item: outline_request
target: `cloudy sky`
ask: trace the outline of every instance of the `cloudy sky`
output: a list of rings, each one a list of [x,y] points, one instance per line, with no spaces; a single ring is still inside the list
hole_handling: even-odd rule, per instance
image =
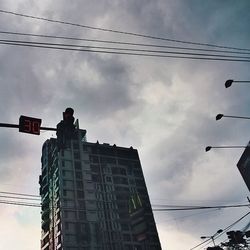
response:
[[[138,149],[152,205],[200,205],[215,206],[219,205],[246,204],[249,193],[236,167],[243,149],[215,149],[206,153],[204,149],[208,145],[247,145],[249,138],[249,121],[243,120],[223,119],[215,122],[215,114],[220,113],[231,115],[249,116],[250,85],[237,83],[227,90],[224,86],[226,79],[243,80],[250,80],[249,62],[230,61],[198,60],[109,54],[24,47],[0,44],[0,100],[1,122],[17,124],[20,115],[24,115],[41,118],[43,126],[55,127],[62,118],[62,112],[69,106],[75,108],[75,117],[79,119],[81,128],[87,129],[87,137],[90,142],[108,143],[126,147],[132,146]],[[0,0],[0,32],[15,32],[124,42],[210,49],[222,49],[215,47],[208,47],[110,32],[76,26],[50,22],[6,13],[6,11],[89,26],[181,41],[250,49],[249,15],[250,1],[218,0],[201,1],[195,0],[138,0],[134,1],[116,0],[69,1],[63,0],[48,1],[20,0]],[[38,136],[19,133],[16,129],[0,128],[0,192],[39,194],[38,177],[40,173],[41,148],[44,141],[51,137],[55,137],[55,133],[45,131]],[[235,208],[194,211],[154,212],[155,218],[163,250],[187,250],[202,242],[200,235],[211,235],[221,228],[225,228],[248,212],[249,208]],[[0,250],[33,250],[40,248],[40,210],[37,208],[0,204]],[[106,44],[90,42],[11,35],[0,33],[0,39],[19,40],[41,42],[78,44],[92,46],[119,47],[115,44]],[[249,221],[249,217],[237,225],[232,229],[242,229]],[[140,49],[161,50],[171,50],[166,48],[140,47]],[[121,44],[119,48],[136,48]],[[213,53],[201,51],[191,51],[197,53]],[[217,243],[226,239],[223,235]],[[236,54],[235,56],[249,56]]]

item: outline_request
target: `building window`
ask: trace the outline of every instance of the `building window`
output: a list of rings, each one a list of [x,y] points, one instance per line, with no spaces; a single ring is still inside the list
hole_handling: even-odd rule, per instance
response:
[[[77,189],[83,189],[83,182],[81,181],[76,181],[76,185]]]
[[[131,236],[128,234],[123,234],[123,240],[126,241],[131,241]]]
[[[77,197],[80,198],[84,198],[84,192],[79,190],[77,192]]]
[[[80,152],[79,151],[75,151],[74,154],[74,159],[80,159]]]
[[[107,176],[106,179],[107,182],[112,182],[112,178],[109,176]]]
[[[75,169],[80,170],[81,170],[81,162],[79,161],[75,161],[74,163]]]
[[[76,142],[74,142],[73,145],[74,150],[80,149],[79,148],[79,144]]]
[[[81,220],[85,220],[86,218],[86,216],[84,212],[83,211],[79,211],[78,214],[79,219]]]
[[[82,172],[77,171],[76,173],[75,171],[75,175],[77,179],[82,179]]]
[[[90,157],[89,155],[90,162],[93,163],[99,163],[99,160],[97,156],[95,156],[91,155]]]
[[[78,200],[79,208],[85,208],[85,202],[82,200]]]
[[[92,172],[96,172],[99,173],[100,171],[99,165],[91,165],[90,167]]]

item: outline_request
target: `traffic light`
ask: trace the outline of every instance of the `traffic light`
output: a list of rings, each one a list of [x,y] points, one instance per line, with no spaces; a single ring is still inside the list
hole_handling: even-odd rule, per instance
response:
[[[63,120],[59,123],[57,125],[57,143],[59,151],[61,149],[63,149],[69,147],[69,143],[71,139],[72,139],[74,135],[75,129],[74,121],[75,119],[73,115],[74,114],[74,110],[71,108],[66,108],[65,112],[63,112]]]
[[[74,111],[72,108],[67,108],[63,114],[63,121],[64,129],[65,139],[68,140],[72,139],[75,129],[74,122],[75,118],[73,117]]]

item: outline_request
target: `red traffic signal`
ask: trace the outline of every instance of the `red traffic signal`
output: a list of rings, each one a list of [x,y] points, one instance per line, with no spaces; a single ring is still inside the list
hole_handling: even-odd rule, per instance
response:
[[[73,118],[74,110],[71,108],[66,108],[65,112],[63,112],[63,119],[64,121],[68,121],[73,120],[74,123],[74,116]]]

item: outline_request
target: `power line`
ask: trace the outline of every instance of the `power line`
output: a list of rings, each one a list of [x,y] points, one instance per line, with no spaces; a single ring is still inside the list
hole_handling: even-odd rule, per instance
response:
[[[0,198],[14,199],[29,200],[39,201],[41,199],[37,198],[33,198],[21,197],[10,196],[0,195]]]
[[[89,29],[101,31],[106,32],[110,32],[125,35],[140,37],[152,39],[165,41],[179,43],[195,45],[204,46],[214,47],[219,48],[223,48],[237,50],[250,51],[250,49],[233,47],[217,45],[213,44],[203,43],[188,41],[179,40],[175,39],[171,39],[163,37],[160,37],[142,34],[131,32],[116,30],[112,29],[102,28],[86,25],[69,22],[51,19],[42,17],[24,14],[6,10],[0,9],[0,12],[5,14],[9,14],[38,20],[67,25],[79,27]]]
[[[182,50],[197,51],[216,52],[220,53],[241,54],[245,54],[249,55],[250,53],[250,52],[245,52],[226,50],[206,49],[189,47],[173,46],[161,45],[153,44],[137,43],[127,42],[117,41],[105,40],[95,39],[79,38],[75,37],[59,36],[40,34],[28,33],[17,32],[5,31],[1,31],[0,29],[0,34],[24,36],[33,37],[45,38],[60,39],[78,41],[92,42],[99,43],[105,43],[114,44],[125,45],[136,46],[147,47],[164,48]]]
[[[204,206],[184,205],[178,205],[156,204],[152,204],[153,207],[165,207],[163,208],[154,208],[153,211],[158,211],[156,212],[165,211],[174,211],[191,210],[210,209],[215,209],[234,208],[249,207],[249,204],[240,204],[228,205],[208,206]],[[7,194],[4,196],[0,195],[0,197],[5,198],[21,199],[34,200],[40,200],[40,196],[32,194],[27,194],[14,192],[0,191],[0,194]],[[9,195],[21,196],[23,197],[6,196]],[[28,198],[25,197],[36,197],[36,199]]]
[[[250,214],[250,212],[246,214],[236,221],[227,227],[223,229],[223,231],[214,237],[214,240],[220,237],[227,232],[239,222],[243,219],[248,215]],[[210,242],[205,245],[205,246],[211,243],[212,241],[211,239]],[[225,239],[224,241],[226,241]]]
[[[227,227],[223,229],[223,232],[219,234],[215,237],[213,238],[216,239],[226,232],[235,225],[243,219],[250,214],[250,212],[247,213],[243,216]],[[204,245],[204,244],[209,242],[209,243],[213,241],[210,239],[208,239],[206,240],[190,249],[191,250],[192,250],[202,245]]]
[[[165,222],[163,223],[170,221],[176,220],[180,220],[186,218],[196,216],[198,216],[202,214],[202,215],[218,211],[222,210],[220,209],[213,209],[215,210],[205,211],[206,212],[202,211],[204,212],[195,213],[187,215],[177,217],[173,217],[172,219],[165,220],[161,220],[161,222]]]
[[[0,42],[14,44],[14,43],[21,44],[40,45],[44,46],[67,47],[90,49],[98,49],[111,50],[115,50],[137,52],[155,53],[160,54],[174,54],[178,55],[195,56],[203,56],[208,57],[206,56],[219,57],[231,58],[246,59],[250,59],[250,57],[236,56],[229,55],[215,54],[195,53],[185,52],[169,51],[163,50],[133,49],[129,48],[111,47],[97,46],[77,45],[73,44],[57,43],[40,42],[36,42],[20,40],[14,40],[0,39]]]
[[[0,193],[4,194],[8,194],[20,196],[37,197],[41,197],[39,195],[29,194],[20,193],[12,192],[0,191]]]
[[[21,206],[36,207],[41,207],[41,206],[40,204],[32,203],[22,202],[12,201],[0,200],[0,204],[15,205]]]
[[[179,208],[161,209],[157,209],[153,208],[152,210],[155,212],[164,211],[177,211],[192,210],[209,209],[214,209],[231,208],[237,208],[249,206],[250,205],[233,205],[231,206],[224,206],[206,207],[195,207]],[[19,203],[16,205],[22,205],[29,206],[30,203],[24,202],[18,202],[14,200],[13,201],[5,200],[1,200],[0,203],[5,204],[11,204],[13,203],[15,205],[14,203]],[[71,209],[80,210],[82,209],[80,208],[72,207],[67,207],[63,206],[62,208],[67,209]],[[36,203],[35,205],[38,205],[36,206],[41,207],[41,204]],[[83,209],[82,210],[86,210],[87,209]],[[31,204],[34,205],[34,203]]]
[[[245,207],[249,207],[249,204],[243,204],[239,205],[230,205],[214,206],[197,206],[183,207],[179,208],[181,207],[173,208],[158,208],[153,210],[159,212],[164,211],[177,211],[194,210],[210,209],[214,209],[216,208],[220,209],[229,208],[236,208]]]
[[[98,53],[110,54],[123,55],[142,56],[147,57],[168,58],[185,59],[200,60],[217,61],[240,62],[250,62],[250,58],[238,57],[231,56],[227,58],[227,56],[223,56],[217,55],[214,58],[213,55],[209,55],[209,57],[203,56],[188,56],[170,55],[166,55],[151,53],[135,53],[131,52],[113,51],[103,50],[83,49],[77,48],[61,47],[50,45],[52,46],[44,45],[32,44],[13,42],[0,42],[0,44],[16,46],[20,46],[37,48],[54,49],[56,50],[73,51],[83,52]],[[244,59],[239,59],[242,58]]]

